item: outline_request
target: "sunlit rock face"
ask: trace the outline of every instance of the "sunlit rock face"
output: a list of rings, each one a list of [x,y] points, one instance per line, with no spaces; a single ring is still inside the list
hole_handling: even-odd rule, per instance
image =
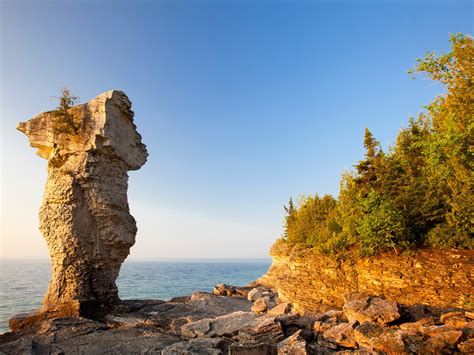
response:
[[[30,145],[37,149],[37,154],[48,160],[48,174],[43,201],[40,211],[40,229],[47,243],[52,261],[52,279],[44,299],[42,311],[56,315],[83,316],[94,317],[106,311],[110,305],[118,300],[118,292],[115,282],[121,266],[134,242],[137,229],[135,220],[130,213],[127,199],[128,171],[138,169],[145,163],[148,154],[134,123],[131,102],[122,91],[107,91],[85,104],[76,106],[70,109],[77,123],[76,131],[66,132],[57,130],[52,112],[42,113],[26,122],[19,123],[17,129],[27,135]]]

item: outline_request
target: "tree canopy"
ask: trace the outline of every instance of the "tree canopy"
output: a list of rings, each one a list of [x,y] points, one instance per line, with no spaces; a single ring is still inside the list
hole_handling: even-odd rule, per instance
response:
[[[340,193],[337,199],[329,195],[302,196],[295,207],[291,199],[286,211],[284,239],[291,243],[305,244],[327,254],[342,255],[349,252],[359,255],[371,255],[390,250],[396,251],[419,247],[474,249],[474,169],[474,41],[470,36],[459,34],[451,36],[452,49],[450,53],[439,55],[429,51],[410,71],[412,75],[421,74],[446,86],[446,93],[435,98],[417,118],[411,118],[406,128],[401,129],[393,146],[386,152],[382,151],[380,144],[367,128],[364,135],[365,157],[355,165],[355,170],[342,176]]]

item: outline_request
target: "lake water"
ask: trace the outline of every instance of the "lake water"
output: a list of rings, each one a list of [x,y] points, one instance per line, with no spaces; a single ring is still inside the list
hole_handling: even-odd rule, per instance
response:
[[[123,264],[119,277],[117,281],[120,298],[125,299],[158,299],[167,300],[173,297],[187,295],[197,291],[211,291],[214,285],[221,283],[243,286],[265,274],[270,266],[271,260],[189,260],[167,261],[129,261]],[[45,260],[0,260],[0,334],[8,330],[8,319],[16,314],[28,312],[37,309],[41,304],[42,298],[46,291],[50,276],[50,262]]]

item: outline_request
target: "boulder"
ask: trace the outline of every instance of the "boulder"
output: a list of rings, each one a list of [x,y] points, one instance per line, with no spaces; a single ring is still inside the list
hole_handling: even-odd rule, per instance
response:
[[[254,302],[262,297],[263,291],[265,291],[261,288],[254,288],[248,293],[247,298],[249,301]]]
[[[447,326],[451,326],[457,328],[461,328],[465,327],[468,323],[469,319],[462,315],[453,315],[443,319],[442,322]]]
[[[184,341],[178,342],[168,346],[161,351],[161,355],[187,355],[196,354],[217,355],[224,354],[223,350],[225,343],[224,339],[220,338],[199,338],[195,339],[192,339],[188,341]]]
[[[264,297],[257,299],[254,303],[251,309],[253,312],[258,313],[263,313],[267,311],[269,307],[270,302],[269,298],[265,297]]]
[[[321,334],[319,334],[316,339],[317,339],[317,345],[318,347],[322,347],[324,349],[331,349],[331,353],[338,349],[339,347],[338,345],[332,342],[325,340],[324,336]]]
[[[425,346],[427,352],[432,353],[452,352],[455,348],[463,334],[462,331],[448,331],[446,332],[440,333],[432,335],[427,341]]]
[[[243,343],[239,342],[231,344],[228,350],[228,355],[276,355],[277,353],[276,346],[271,344],[262,343],[248,342]]]
[[[417,353],[425,353],[423,341],[422,337],[414,332],[409,332],[401,330],[391,330],[384,333],[380,336],[372,338],[370,344],[370,348],[385,353],[394,354]]]
[[[343,307],[344,312],[347,318],[350,322],[357,321],[360,323],[369,322],[377,322],[382,325],[386,325],[386,324],[396,320],[400,317],[400,312],[399,314],[397,303],[376,297],[368,297],[363,299],[351,301],[345,304]]]
[[[270,290],[264,290],[262,293],[262,297],[267,297],[272,300],[275,300],[277,297],[276,293]]]
[[[283,327],[295,327],[301,329],[306,329],[311,331],[315,322],[313,317],[309,316],[301,316],[297,314],[295,315],[289,314],[278,317],[278,319],[282,324]]]
[[[423,333],[425,328],[428,326],[434,325],[436,322],[435,318],[431,317],[427,317],[429,318],[423,318],[415,322],[409,322],[400,324],[400,329],[405,330],[409,330],[416,331],[422,333]]]
[[[236,337],[234,337],[235,340],[247,342],[260,343],[275,344],[284,338],[283,330],[280,322],[275,318],[277,317],[269,315],[265,315],[256,319],[252,326],[241,329]]]
[[[307,342],[301,334],[302,330],[299,330],[291,336],[285,339],[278,343],[277,348],[277,353],[283,355],[283,354],[294,355],[304,355],[308,354],[307,349]]]
[[[474,338],[472,338],[458,344],[458,349],[462,352],[460,353],[470,354],[474,354]]]
[[[425,336],[430,336],[451,331],[456,331],[459,329],[450,326],[442,325],[427,325],[422,328],[421,333]]]
[[[322,335],[324,332],[330,329],[336,325],[338,323],[333,322],[329,322],[315,321],[313,327],[313,332],[317,337],[319,333],[320,334]]]
[[[474,312],[470,312],[466,311],[464,314],[464,316],[472,320],[474,320]]]
[[[444,313],[440,316],[440,320],[444,325],[448,319],[455,316],[462,317],[464,317],[464,313],[459,311],[454,311],[452,312]]]
[[[251,287],[241,287],[224,284],[217,284],[213,289],[213,293],[217,295],[223,296],[234,297],[242,297],[246,298],[248,294],[251,289]]]
[[[341,346],[349,348],[357,348],[358,345],[355,339],[354,332],[354,327],[359,323],[354,322],[352,323],[343,323],[335,326],[327,330],[323,334],[324,338],[329,341]]]
[[[437,311],[433,309],[428,306],[420,304],[414,305],[406,305],[402,307],[403,315],[404,320],[410,322],[415,322],[425,318],[440,317]]]
[[[342,310],[328,310],[323,314],[324,320],[328,319],[332,319],[336,322],[347,322],[348,320],[345,314]]]
[[[291,307],[288,303],[281,303],[271,309],[267,312],[270,315],[277,315],[275,316],[289,314]]]
[[[236,334],[241,329],[255,326],[258,315],[252,312],[247,312],[240,311],[213,318],[207,318],[186,324],[181,327],[181,333],[183,337],[190,339],[198,337],[209,337],[228,336]]]
[[[357,325],[353,331],[353,336],[359,347],[370,348],[371,344],[373,338],[380,336],[383,332],[383,328],[378,323],[364,322],[364,323]]]

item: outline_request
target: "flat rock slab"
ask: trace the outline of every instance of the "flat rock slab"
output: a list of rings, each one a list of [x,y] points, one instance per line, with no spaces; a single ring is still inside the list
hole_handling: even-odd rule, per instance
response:
[[[397,303],[376,297],[367,297],[362,299],[354,300],[344,304],[343,309],[346,316],[350,322],[357,321],[360,323],[369,322],[377,322],[382,325],[384,325],[400,318],[400,312],[399,314]]]
[[[207,318],[181,326],[181,332],[182,336],[189,339],[199,337],[208,337],[227,336],[236,334],[240,330],[244,328],[254,327],[257,323],[258,315],[252,312],[247,312],[240,311],[228,314],[214,318]]]
[[[39,331],[33,335],[24,336],[15,341],[0,345],[0,354],[123,354],[158,354],[166,347],[181,340],[180,338],[159,332],[140,329],[101,329],[102,325],[91,321],[77,321],[73,319],[64,319],[59,321],[55,320],[42,325]]]
[[[157,302],[153,303],[148,301],[141,305],[136,301],[130,301],[130,305],[126,303],[116,308],[115,312],[106,318],[110,324],[117,324],[122,327],[135,327],[140,325],[147,325],[155,327],[163,331],[170,331],[171,333],[179,335],[181,332],[181,326],[185,324],[207,318],[213,318],[238,311],[242,311],[246,312],[251,310],[252,303],[244,298],[219,296],[214,294],[202,292],[193,293],[190,297],[176,299],[168,302]],[[130,313],[130,307],[132,307],[132,311]]]
[[[331,328],[327,330],[323,333],[324,338],[329,341],[341,346],[349,348],[357,348],[358,344],[354,338],[354,330],[356,323],[342,323]]]
[[[245,327],[239,330],[239,333],[232,339],[242,342],[246,343],[253,342],[264,343],[272,345],[276,345],[278,342],[284,338],[284,334],[282,326],[275,316],[269,315],[264,315],[256,319],[250,327]]]
[[[225,346],[225,340],[221,338],[198,338],[186,341],[182,341],[168,346],[162,350],[161,355],[183,355],[192,354],[219,355],[224,353],[223,349]]]
[[[299,330],[291,336],[278,343],[277,348],[279,355],[287,354],[302,355],[307,355],[307,344],[305,338],[301,334],[303,330]]]

